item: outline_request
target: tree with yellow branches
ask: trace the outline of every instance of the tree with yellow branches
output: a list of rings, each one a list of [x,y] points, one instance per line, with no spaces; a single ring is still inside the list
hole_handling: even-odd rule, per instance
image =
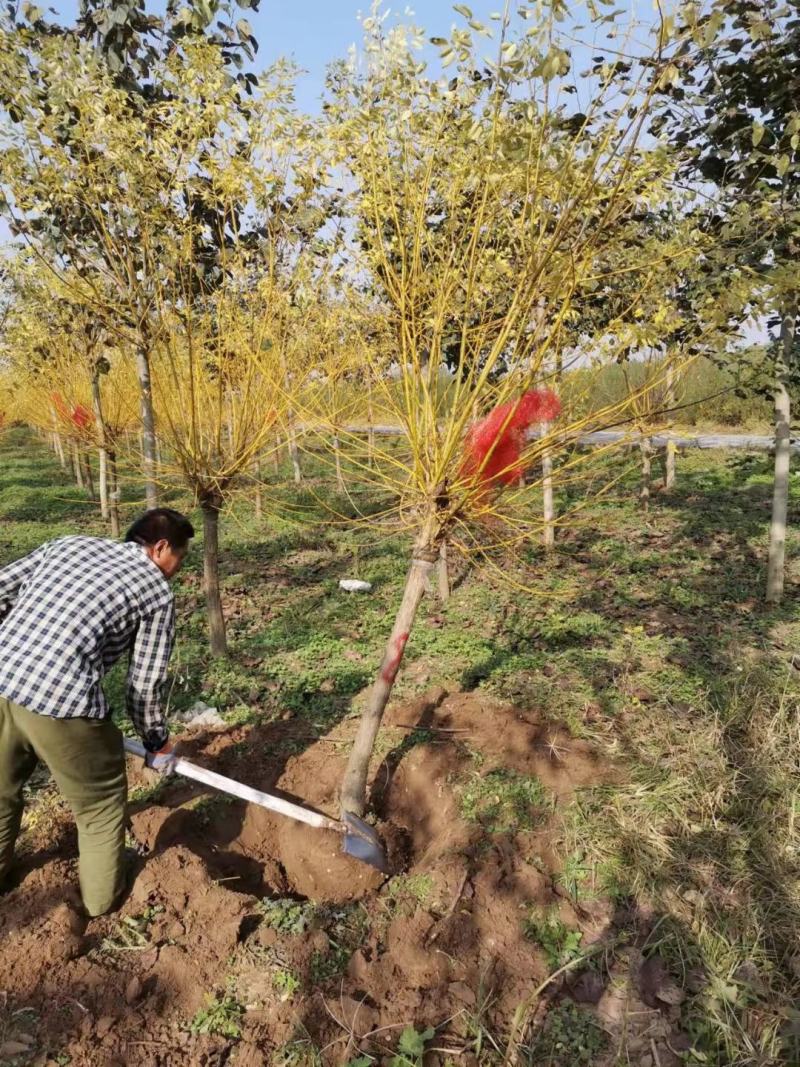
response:
[[[445,62],[455,62],[454,77],[431,75],[415,50],[422,31],[401,27],[388,30],[382,17],[367,18],[363,64],[343,64],[334,70],[326,112],[336,165],[346,171],[355,231],[353,243],[354,278],[368,278],[387,318],[394,345],[392,370],[374,368],[379,402],[406,437],[404,454],[382,448],[371,480],[395,495],[396,512],[412,536],[411,567],[380,669],[361,719],[341,793],[342,809],[363,814],[369,757],[425,588],[443,544],[493,565],[495,551],[515,549],[541,531],[541,478],[521,479],[519,474],[566,447],[586,429],[587,419],[548,393],[572,308],[614,280],[603,271],[604,251],[634,212],[665,198],[671,161],[662,146],[640,147],[639,136],[652,93],[667,64],[663,26],[646,82],[622,83],[601,75],[587,113],[568,111],[565,102],[569,57],[549,17],[527,28],[502,15],[492,62],[479,61],[475,37],[489,30],[472,20],[448,39],[435,39]],[[636,277],[633,299],[603,326],[607,357],[629,345],[639,301],[655,285],[665,294],[665,276],[697,251],[693,240],[680,230],[651,257],[640,257],[625,269]],[[563,483],[576,477],[584,458],[568,452],[553,475]],[[629,407],[627,399],[594,417],[617,422]],[[560,417],[543,436],[529,432],[560,410]]]

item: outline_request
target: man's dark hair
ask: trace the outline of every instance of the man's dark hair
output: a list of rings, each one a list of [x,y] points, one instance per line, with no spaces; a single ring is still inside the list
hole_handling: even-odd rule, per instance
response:
[[[132,523],[125,536],[125,541],[146,545],[153,545],[162,540],[167,540],[173,549],[180,550],[186,547],[190,538],[194,537],[194,529],[189,519],[176,510],[168,508],[155,508],[147,511]]]

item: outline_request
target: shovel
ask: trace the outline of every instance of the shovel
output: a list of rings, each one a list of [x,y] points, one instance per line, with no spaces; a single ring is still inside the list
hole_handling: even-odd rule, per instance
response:
[[[344,853],[365,863],[384,873],[388,873],[388,865],[382,845],[374,829],[362,820],[351,813],[344,813],[343,818],[339,821],[286,800],[253,788],[194,764],[180,757],[174,757],[174,771],[181,776],[197,781],[235,797],[260,806],[276,813],[317,828],[331,830],[343,836],[342,849]],[[146,760],[148,754],[141,742],[125,737],[123,746],[127,752]]]

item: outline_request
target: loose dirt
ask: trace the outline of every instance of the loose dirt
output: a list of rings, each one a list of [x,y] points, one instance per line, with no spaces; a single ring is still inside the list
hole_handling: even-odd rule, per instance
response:
[[[578,932],[582,949],[613,935],[615,919],[608,901],[574,909],[556,882],[558,809],[578,790],[614,781],[620,774],[562,727],[478,695],[437,690],[409,705],[391,708],[381,733],[371,781],[371,805],[395,875],[389,880],[342,854],[338,836],[281,820],[258,808],[206,795],[180,780],[131,805],[131,831],[145,854],[135,860],[130,893],[118,914],[84,923],[75,908],[75,839],[63,808],[53,817],[51,850],[22,851],[18,885],[0,899],[0,1062],[102,1067],[281,1063],[279,1049],[300,1049],[310,1040],[323,1049],[323,1063],[338,1064],[367,1051],[378,1060],[390,1054],[404,1025],[439,1027],[440,1044],[466,1049],[478,1023],[492,1033],[508,1033],[518,1009],[529,1001],[531,1013],[567,994],[591,1004],[606,1032],[616,1033],[609,974],[580,968],[547,986],[543,997],[529,998],[555,968],[526,926],[527,914],[546,914]],[[205,732],[184,745],[185,755],[217,771],[335,814],[338,789],[356,722],[349,719],[318,740],[296,721]],[[530,783],[535,777],[542,787],[530,804],[511,808],[526,824],[494,827],[487,819],[503,799],[485,791],[486,782]],[[656,1020],[661,1064],[677,1063],[668,1046],[675,1008],[655,998],[644,1014]],[[208,1023],[208,996],[224,1004],[224,1025]],[[130,766],[131,787],[144,782],[141,769]]]

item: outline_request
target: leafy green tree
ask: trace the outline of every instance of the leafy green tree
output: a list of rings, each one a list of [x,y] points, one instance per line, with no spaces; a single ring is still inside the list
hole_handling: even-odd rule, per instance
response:
[[[661,57],[654,57],[651,73],[618,92],[607,74],[587,114],[558,112],[556,103],[571,62],[554,22],[524,5],[527,21],[499,17],[491,63],[481,59],[478,38],[490,32],[459,4],[468,25],[434,41],[444,62],[455,62],[454,77],[442,76],[417,57],[421,31],[400,27],[387,30],[377,15],[365,20],[364,62],[335,69],[326,113],[333,165],[346,173],[345,192],[357,225],[352,251],[355,274],[368,278],[394,335],[394,383],[378,381],[382,405],[405,430],[407,453],[376,464],[374,479],[397,495],[397,512],[414,538],[409,573],[381,667],[361,719],[340,795],[343,810],[363,814],[368,766],[374,742],[429,576],[443,544],[467,555],[515,547],[542,531],[529,498],[540,486],[519,485],[519,470],[539,462],[554,442],[520,438],[521,454],[487,487],[486,458],[471,466],[470,435],[476,414],[499,409],[501,421],[516,416],[520,397],[541,383],[561,342],[573,302],[592,286],[608,282],[601,250],[615,238],[634,205],[662,203],[669,155],[661,145],[643,148],[638,142],[654,81],[662,75]],[[628,344],[636,307],[654,274],[670,264],[663,247],[644,272],[636,270],[639,290],[627,316],[617,315],[606,349]],[[568,440],[583,428],[582,420],[567,411],[558,429]],[[448,361],[455,371],[451,378],[440,373]],[[501,494],[500,483],[517,487]]]
[[[235,20],[236,7],[257,7],[259,0],[242,0],[239,4],[206,0],[169,1],[163,14],[149,13],[144,0],[82,0],[75,25],[56,23],[40,8],[30,3],[10,7],[0,21],[0,54],[5,68],[0,78],[0,103],[10,121],[23,127],[32,174],[51,168],[55,158],[67,177],[73,176],[72,197],[52,199],[39,181],[30,181],[24,197],[15,196],[13,183],[4,182],[13,233],[37,246],[47,262],[55,255],[63,271],[72,268],[85,274],[94,269],[117,286],[120,280],[119,259],[124,254],[126,284],[137,291],[135,306],[123,327],[136,336],[133,344],[140,384],[144,471],[148,507],[156,504],[156,436],[150,369],[153,338],[149,321],[153,296],[145,234],[135,232],[135,213],[125,210],[126,187],[121,189],[122,203],[109,197],[85,206],[81,194],[82,172],[98,164],[102,141],[86,155],[74,130],[80,125],[81,101],[63,81],[61,57],[89,56],[105,70],[118,95],[116,113],[130,120],[130,152],[138,154],[141,168],[157,164],[164,117],[174,91],[169,74],[199,41],[215,51],[226,71],[252,58],[258,46],[246,18]],[[211,223],[195,236],[204,253],[195,259],[210,278],[218,268],[220,226]],[[169,221],[162,208],[174,192],[175,163],[170,161],[161,188],[148,190],[155,195],[150,216],[159,205],[164,231],[152,249],[169,240]],[[194,182],[187,179],[181,190],[188,209],[205,214],[201,173]],[[250,94],[257,80],[253,73],[239,71],[234,100],[246,114],[241,88]]]
[[[679,29],[686,41],[675,63],[675,76],[665,88],[665,102],[653,128],[668,135],[686,156],[685,174],[703,196],[712,195],[709,210],[721,248],[728,253],[722,272],[751,270],[750,307],[766,315],[770,329],[778,333],[774,353],[776,441],[775,472],[766,599],[776,603],[782,597],[790,447],[790,390],[797,380],[797,329],[800,289],[796,264],[800,246],[800,9],[796,0],[780,3],[763,0],[715,0],[706,8],[692,2],[681,7]]]

